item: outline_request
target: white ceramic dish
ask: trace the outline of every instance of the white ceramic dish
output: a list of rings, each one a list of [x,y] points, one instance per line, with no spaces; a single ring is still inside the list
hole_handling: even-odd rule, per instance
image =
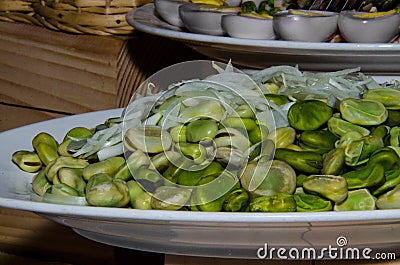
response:
[[[2,147],[0,154],[0,207],[5,207],[35,212],[49,219],[69,227],[81,235],[93,240],[108,244],[127,248],[166,253],[215,257],[257,258],[257,250],[266,244],[270,247],[299,248],[315,248],[317,252],[322,248],[331,246],[338,247],[336,240],[340,237],[345,237],[348,243],[346,247],[370,248],[374,251],[400,252],[400,210],[390,210],[347,212],[302,213],[223,213],[175,211],[142,210],[62,205],[30,201],[30,182],[33,174],[25,173],[18,169],[11,161],[11,155],[15,150],[30,149],[32,137],[39,132],[46,131],[60,140],[69,129],[75,126],[93,126],[121,113],[120,109],[88,113],[51,120],[7,131],[0,134],[0,143]]]
[[[204,34],[211,35],[220,36],[225,35],[225,31],[222,27],[221,23],[221,19],[224,15],[231,14],[236,14],[241,9],[238,7],[232,7],[224,6],[216,8],[216,7],[209,5],[205,5],[190,3],[186,3],[179,7],[179,13],[185,27],[190,31],[194,33]]]
[[[292,14],[287,10],[281,11],[274,14],[273,26],[280,39],[285,40],[292,41],[315,42],[324,42],[330,40],[334,36],[337,31],[337,23],[339,14],[335,12],[321,11],[309,11],[314,15],[305,15],[308,11],[302,11],[297,14]]]
[[[342,11],[339,17],[338,26],[342,36],[349,42],[358,43],[383,43],[388,42],[392,39],[399,34],[400,20],[400,14],[396,13],[380,17],[372,18],[360,18],[355,15],[360,14],[360,12],[348,11]]]
[[[179,15],[179,7],[184,3],[186,3],[182,0],[154,0],[154,5],[156,10],[161,17],[163,19],[170,24],[177,27],[184,27],[184,25]]]
[[[184,32],[180,29],[162,21],[153,15],[154,9],[154,4],[149,4],[129,12],[128,11],[127,18],[128,23],[137,29],[155,35],[165,37],[183,42],[195,50],[211,58],[226,62],[231,59],[238,66],[250,68],[264,68],[269,66],[285,64],[288,65],[298,65],[303,70],[326,71],[340,70],[344,68],[361,67],[364,72],[373,73],[386,74],[391,73],[396,74],[400,74],[400,44],[367,44],[345,43],[320,43],[294,42],[274,40],[258,40],[244,39],[229,37],[213,36]]]
[[[273,27],[273,23],[272,19],[267,19],[238,15],[226,15],[222,17],[221,25],[222,23],[222,28],[226,31],[229,36],[238,38],[253,39],[266,39],[270,40],[276,38],[275,33]]]

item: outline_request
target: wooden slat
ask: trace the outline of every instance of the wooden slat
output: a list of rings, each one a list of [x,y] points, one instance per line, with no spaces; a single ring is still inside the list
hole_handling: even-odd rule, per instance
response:
[[[87,90],[92,90],[113,95],[114,97],[116,94],[116,80],[115,76],[107,77],[102,73],[98,73],[86,71],[80,69],[72,66],[67,66],[54,62],[56,63],[49,62],[47,58],[34,57],[18,54],[6,47],[0,46],[0,58],[2,58],[2,67],[17,70],[15,75],[19,76],[19,71],[28,73],[50,79],[55,80],[60,83],[68,83],[71,87],[78,86],[84,87]],[[14,80],[21,82],[27,82],[24,80]],[[7,42],[3,40],[2,44],[7,44]],[[92,69],[97,65],[91,65]],[[109,72],[115,70],[109,69]]]
[[[117,69],[117,62],[126,40],[124,38],[96,36],[76,35],[53,31],[32,25],[0,22],[0,94],[20,101],[27,106],[43,106],[51,110],[72,113],[80,113],[95,110],[108,109],[118,107],[118,93],[119,89],[117,78],[118,72],[125,69]]]
[[[71,229],[39,216],[33,213],[11,209],[0,208],[0,250],[18,255],[51,260],[60,260],[77,264],[114,264],[114,248],[84,238],[73,232]]]
[[[116,107],[115,98],[114,96],[89,89],[85,86],[75,85],[68,82],[64,82],[44,76],[39,75],[19,69],[5,66],[4,64],[0,64],[0,70],[4,75],[0,81],[0,94],[23,101],[28,106],[41,106],[50,110],[74,113],[80,113],[92,110],[108,109]]]
[[[2,36],[11,35],[13,39],[18,39],[21,43],[25,43],[32,46],[43,47],[47,49],[70,57],[70,56],[99,62],[110,61],[114,61],[123,43],[124,38],[108,36],[77,35],[71,34],[67,34],[63,32],[52,31],[45,28],[31,25],[1,22],[1,28]],[[100,53],[103,56],[99,56]]]
[[[13,106],[5,105],[0,103],[0,132],[3,131],[37,122],[65,116],[65,115],[54,113],[42,111],[35,110]],[[1,81],[0,84],[1,87]]]
[[[74,52],[69,54],[63,51],[57,50],[57,47],[35,42],[28,39],[19,39],[17,35],[13,35],[5,32],[0,38],[2,42],[1,49],[2,49],[21,56],[25,56],[31,58],[38,58],[49,62],[67,67],[71,67],[83,71],[89,71],[92,73],[96,73],[108,77],[115,77],[115,71],[112,71],[115,66],[115,58],[108,58],[113,56],[106,54],[102,54],[102,56],[85,58],[84,50],[81,50],[80,56]],[[68,51],[75,51],[77,48],[70,47]],[[116,46],[115,53],[119,50],[120,44]],[[101,47],[105,43],[100,43]],[[29,45],[29,49],[25,48]],[[102,57],[102,61],[98,59]]]

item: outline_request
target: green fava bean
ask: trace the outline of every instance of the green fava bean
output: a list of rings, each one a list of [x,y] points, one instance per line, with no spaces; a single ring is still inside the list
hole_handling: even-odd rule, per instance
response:
[[[318,129],[326,123],[331,117],[333,113],[333,109],[325,103],[321,101],[317,100],[307,100],[305,101],[299,101],[293,104],[290,108],[288,112],[288,119],[289,123],[293,128],[304,131],[307,130],[314,130]]]
[[[182,155],[178,152],[172,150],[170,151],[166,151],[158,154],[152,157],[151,158],[151,168],[153,168],[160,172],[163,172],[169,167],[170,163],[174,163],[179,161],[182,157]]]
[[[388,110],[388,117],[385,123],[386,125],[391,126],[399,126],[400,124],[400,111],[396,110]]]
[[[400,95],[400,91],[396,89],[386,88],[377,88],[375,89],[371,89],[364,93],[362,96],[363,99],[366,99],[380,102],[381,103],[389,110],[399,110],[400,108],[400,100],[399,102]]]
[[[141,167],[145,167],[150,165],[150,160],[147,154],[146,154],[140,150],[136,150],[131,154],[128,157],[125,163],[122,164],[117,170],[114,175],[114,178],[123,179],[121,180],[127,181],[131,179],[132,177],[132,173],[136,170]]]
[[[379,164],[369,164],[362,168],[352,171],[347,172],[341,176],[346,179],[349,191],[350,190],[364,188],[368,188],[384,184],[385,178],[385,172],[383,166]]]
[[[290,145],[294,143],[296,138],[296,130],[291,127],[281,127],[268,134],[267,139],[269,139],[273,141],[275,145],[276,148],[285,148]]]
[[[257,196],[265,196],[274,195],[282,193],[291,194],[295,191],[296,187],[296,174],[292,167],[286,163],[282,161],[276,160],[271,161],[254,163],[248,163],[240,178],[241,183],[243,188],[251,194]]]
[[[302,187],[303,185],[304,179],[305,181],[308,177],[308,176],[303,174],[299,174],[298,176],[297,174],[296,183],[296,187]]]
[[[178,176],[178,180],[177,183],[181,185],[190,186],[195,186],[199,183],[201,179],[210,176],[217,176],[223,172],[224,170],[220,163],[216,162],[211,162],[208,166],[201,170],[195,170],[193,171],[189,169],[184,171]]]
[[[155,191],[151,199],[151,203],[152,209],[161,210],[178,210],[184,206],[189,200],[192,192],[188,189],[178,187],[166,186],[161,186]]]
[[[214,138],[218,130],[218,126],[216,122],[212,120],[196,120],[189,123],[186,128],[186,137],[187,141],[192,142],[198,142],[204,139],[205,138]]]
[[[343,148],[336,148],[323,155],[323,166],[321,172],[324,175],[338,175],[342,172],[345,165],[345,152]]]
[[[73,168],[82,169],[88,166],[89,166],[89,164],[86,160],[77,158],[60,156],[54,160],[49,163],[46,167],[46,175],[47,179],[51,182],[59,182],[61,181],[57,180],[59,172],[62,168]]]
[[[249,105],[245,104],[244,105],[240,105],[239,107],[235,109],[235,113],[241,118],[245,118],[254,119],[255,117],[255,115],[252,108]]]
[[[342,119],[336,115],[335,115],[329,119],[327,124],[330,132],[339,137],[341,137],[347,133],[352,132],[357,132],[364,136],[369,135],[370,131],[367,129],[363,127],[349,122]]]
[[[222,121],[222,125],[225,127],[229,127],[238,129],[244,131],[250,131],[254,130],[257,126],[256,122],[252,119],[246,118],[233,117],[229,117]]]
[[[170,164],[168,168],[163,172],[163,175],[166,180],[167,183],[164,184],[171,183],[177,183],[179,175],[183,173],[185,171],[182,167],[174,165],[175,164]]]
[[[94,206],[109,207],[125,207],[130,201],[129,190],[126,182],[120,179],[115,179],[104,173],[99,173],[92,176],[89,180],[86,187],[86,199],[89,204]]]
[[[155,170],[147,168],[140,168],[134,172],[134,177],[137,183],[138,182],[146,191],[150,192],[154,192],[157,188],[163,184],[164,180],[161,174]]]
[[[38,134],[34,137],[32,141],[32,145],[40,159],[44,165],[47,165],[52,161],[59,157],[58,150],[58,144],[56,140],[50,135],[46,133],[43,132]]]
[[[308,151],[312,151],[321,154],[325,153],[335,148],[335,142],[339,139],[333,134],[327,130],[316,130],[312,131],[305,131],[300,134],[298,139],[299,141],[299,145],[303,150]]]
[[[69,130],[64,137],[63,141],[58,147],[58,151],[60,155],[67,156],[71,156],[69,145],[73,142],[74,142],[91,137],[93,135],[93,131],[84,127],[76,127]]]
[[[344,119],[354,124],[365,126],[364,125],[368,126],[373,125],[379,125],[383,123],[387,119],[388,115],[387,110],[383,104],[377,101],[370,100],[364,99],[357,99],[349,98],[341,101],[339,106],[340,112],[343,118]]]
[[[40,170],[42,166],[42,162],[38,155],[34,152],[27,151],[21,150],[22,151],[17,151],[12,154],[12,160],[18,167],[24,171],[32,173],[36,172]]]
[[[199,164],[205,161],[207,157],[207,151],[205,147],[201,144],[193,143],[177,143],[176,145],[177,149],[181,151],[185,156],[191,158],[194,162]]]
[[[170,133],[171,137],[174,142],[186,142],[187,140],[186,135],[187,131],[187,127],[184,125],[180,125],[173,127],[170,131]]]
[[[182,118],[189,118],[187,119],[196,118],[210,118],[217,121],[220,121],[223,116],[225,112],[224,108],[223,107],[218,101],[214,100],[209,100],[201,102],[199,104],[189,107],[185,108],[182,112],[180,116]]]
[[[151,210],[152,209],[151,204],[151,195],[144,191],[139,184],[137,184],[135,180],[131,180],[127,182],[127,184],[129,192],[131,206],[135,209]]]
[[[76,196],[79,196],[79,192],[75,189],[66,184],[62,183],[58,183],[58,184],[51,185],[53,186],[46,192],[55,195]]]
[[[367,189],[359,189],[357,190],[350,191],[349,190],[347,199],[341,203],[335,204],[334,209],[334,211],[347,211],[368,210],[375,210],[376,208],[376,198],[372,195],[370,193]]]
[[[390,145],[393,146],[399,147],[400,145],[400,127],[399,127],[396,126],[391,128],[389,134],[390,132]]]
[[[90,180],[91,177],[96,174],[101,173],[105,173],[111,176],[114,176],[115,174],[121,166],[125,163],[125,159],[121,157],[111,157],[107,159],[96,163],[94,163],[89,165],[83,169],[83,176],[86,181]]]
[[[241,211],[248,206],[249,198],[249,196],[246,190],[242,188],[234,190],[228,194],[223,204],[223,210],[227,212],[237,212]]]
[[[45,169],[43,169],[40,171],[33,177],[31,182],[32,188],[33,191],[40,196],[44,196],[42,195],[52,186],[50,182],[47,180],[45,172]]]
[[[275,159],[283,161],[287,163],[294,168],[304,173],[315,174],[320,172],[323,166],[323,160],[322,155],[315,152],[307,151],[297,151],[285,148],[280,148],[275,150]]]
[[[302,193],[297,193],[293,195],[296,202],[296,208],[298,212],[319,212],[328,211],[332,210],[333,207],[331,201],[327,200],[315,195]]]
[[[345,161],[347,165],[351,166],[355,166],[360,165],[368,161],[371,155],[376,151],[384,147],[383,139],[375,135],[368,135],[356,140],[350,140],[345,144],[339,145],[345,149]]]
[[[267,136],[269,131],[266,125],[260,124],[259,125],[249,132],[248,131],[248,136],[251,143],[253,144],[258,143],[264,140]]]
[[[384,125],[380,125],[378,126],[373,129],[372,128],[371,135],[374,135],[379,137],[383,139],[388,135],[389,131],[388,127]]]
[[[199,182],[198,186],[193,189],[193,193],[191,203],[191,207],[194,207],[201,211],[213,212],[217,212],[221,211],[225,200],[232,189],[238,189],[240,185],[237,177],[228,171],[224,171],[217,177],[211,176],[204,178]]]
[[[380,196],[379,197],[376,202],[376,205],[378,209],[400,209],[400,185],[397,185],[394,189]]]
[[[164,130],[160,127],[156,126],[144,126],[140,127],[136,127],[130,128],[126,131],[123,139],[124,145],[129,151],[133,151],[140,150],[146,153],[159,153],[170,148],[172,144],[172,138],[168,131]]]
[[[303,183],[303,189],[308,192],[312,194],[316,194],[328,199],[336,203],[341,203],[346,199],[348,192],[347,184],[346,179],[340,176],[328,175],[310,175]]]
[[[289,96],[284,95],[274,94],[264,94],[264,96],[268,101],[272,102],[277,105],[280,106],[291,102],[288,97]]]
[[[80,168],[61,168],[58,172],[57,177],[53,179],[53,184],[62,183],[66,184],[75,189],[79,192],[79,196],[84,196],[85,188],[87,183],[83,180],[82,173],[83,170]]]
[[[296,202],[293,196],[294,195],[284,194],[277,194],[275,195],[258,197],[251,200],[249,206],[249,211],[252,212],[295,212],[296,210]]]
[[[386,171],[395,169],[400,167],[400,159],[398,155],[393,149],[386,147],[379,150],[378,150],[371,155],[368,161],[368,164],[375,164],[375,165],[379,164],[383,166],[385,170]]]
[[[379,188],[372,189],[372,193],[374,196],[378,196],[392,189],[397,185],[400,184],[400,169],[396,169],[394,170],[390,170],[385,172],[385,181],[383,185],[378,187]]]
[[[217,148],[222,147],[226,147],[238,149],[243,152],[247,151],[251,144],[247,136],[243,135],[243,133],[238,130],[234,128],[223,128],[218,131],[214,141],[217,147]]]

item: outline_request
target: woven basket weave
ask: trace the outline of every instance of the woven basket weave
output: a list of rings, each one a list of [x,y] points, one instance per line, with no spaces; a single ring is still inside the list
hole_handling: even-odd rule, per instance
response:
[[[35,14],[33,8],[33,3],[38,0],[0,0],[0,21],[13,22],[19,22],[33,24],[37,25],[41,25],[39,21],[34,17]]]
[[[33,8],[35,12],[35,18],[46,27],[56,30],[79,34],[112,35],[123,35],[132,33],[133,29],[127,22],[125,18],[127,12],[133,9],[151,2],[153,0],[38,0],[38,2],[33,4]]]

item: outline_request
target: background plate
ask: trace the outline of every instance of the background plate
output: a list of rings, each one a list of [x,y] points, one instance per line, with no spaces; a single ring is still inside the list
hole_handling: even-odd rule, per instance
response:
[[[326,71],[340,70],[346,68],[361,67],[363,72],[378,74],[396,74],[400,73],[400,44],[366,44],[344,43],[317,43],[271,40],[255,40],[197,34],[186,32],[161,20],[155,13],[153,4],[149,4],[128,12],[127,17],[128,23],[137,29],[150,34],[166,37],[180,41],[202,54],[214,59],[226,62],[231,59],[234,65],[247,68],[264,68],[275,65],[299,65],[301,70]]]
[[[357,212],[291,213],[224,213],[146,210],[61,205],[30,201],[30,182],[33,174],[25,173],[18,169],[11,161],[11,156],[14,151],[23,149],[31,151],[31,139],[39,132],[46,131],[60,140],[69,129],[76,126],[91,127],[103,122],[108,118],[120,115],[121,110],[117,109],[76,115],[42,122],[0,133],[0,144],[2,148],[0,155],[0,206],[35,212],[58,223],[71,227],[78,233],[90,239],[112,245],[128,248],[174,254],[179,254],[214,257],[257,258],[256,251],[267,243],[269,247],[302,248],[314,248],[318,251],[329,246],[338,247],[336,240],[340,237],[345,237],[348,243],[345,247],[371,248],[373,251],[400,252],[400,210],[361,211]]]

